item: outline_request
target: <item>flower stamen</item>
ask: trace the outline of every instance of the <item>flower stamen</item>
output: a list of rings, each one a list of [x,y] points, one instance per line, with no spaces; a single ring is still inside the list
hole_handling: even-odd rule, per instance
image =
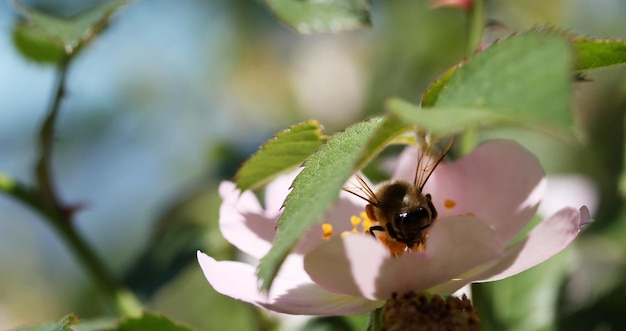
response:
[[[455,201],[450,199],[446,199],[444,202],[444,207],[447,209],[451,209],[455,207],[456,206],[456,202]]]
[[[363,221],[362,225],[363,231],[363,233],[369,233],[369,231],[373,224],[373,222],[369,217],[366,212],[361,212],[360,217],[361,217]]]
[[[325,224],[322,224],[322,229],[323,233],[322,235],[322,239],[327,240],[328,240],[332,237],[333,233],[333,228],[332,224],[327,223],[323,223]]]

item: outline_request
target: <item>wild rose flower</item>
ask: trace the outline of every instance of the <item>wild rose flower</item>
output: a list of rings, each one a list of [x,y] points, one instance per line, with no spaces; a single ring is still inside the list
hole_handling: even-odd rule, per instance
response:
[[[463,9],[467,11],[471,8],[473,4],[473,0],[432,0],[430,3],[430,7],[432,8],[447,7],[452,7],[459,8]]]
[[[512,276],[542,262],[564,249],[577,235],[581,226],[590,220],[587,208],[564,207],[538,225],[523,238],[515,239],[535,214],[545,189],[545,175],[536,158],[517,143],[509,141],[491,141],[481,145],[465,157],[453,163],[439,165],[424,188],[424,193],[430,193],[439,216],[432,226],[425,250],[408,252],[396,257],[381,242],[362,232],[342,236],[337,234],[350,231],[357,226],[358,217],[363,211],[365,202],[343,191],[338,201],[322,222],[331,224],[334,235],[328,240],[322,239],[330,234],[315,226],[305,235],[283,265],[269,294],[259,292],[255,265],[230,261],[218,261],[198,251],[198,258],[206,278],[218,292],[255,305],[283,313],[317,315],[341,315],[367,312],[379,307],[395,293],[426,291],[434,294],[449,295],[470,282],[492,281]],[[225,182],[219,187],[223,201],[220,211],[220,228],[225,238],[241,250],[259,260],[271,248],[280,207],[295,174],[277,179],[265,188],[265,211],[251,192],[239,192],[233,183]],[[417,151],[408,147],[400,157],[393,177],[411,181],[415,174]]]

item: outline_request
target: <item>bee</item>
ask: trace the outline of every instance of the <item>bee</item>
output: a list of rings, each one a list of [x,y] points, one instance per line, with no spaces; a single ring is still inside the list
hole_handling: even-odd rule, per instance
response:
[[[424,186],[436,168],[450,150],[454,142],[454,137],[440,154],[433,155],[433,144],[426,143],[418,157],[415,177],[412,183],[401,180],[393,180],[385,182],[374,192],[358,173],[355,176],[359,186],[355,188],[344,188],[344,190],[368,202],[365,208],[366,215],[378,224],[370,227],[369,232],[376,239],[375,231],[382,232],[386,234],[382,241],[387,245],[391,252],[396,255],[404,251],[423,248],[430,229],[438,215],[430,194],[423,192]]]

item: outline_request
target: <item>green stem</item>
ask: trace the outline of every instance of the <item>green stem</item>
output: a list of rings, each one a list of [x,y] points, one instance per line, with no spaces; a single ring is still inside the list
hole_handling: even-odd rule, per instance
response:
[[[382,330],[381,315],[381,307],[370,312],[369,320],[368,324],[367,331],[378,331]]]
[[[485,27],[485,15],[484,0],[473,0],[472,5],[468,12],[467,40],[466,57],[468,57],[472,55],[480,45],[483,35]]]
[[[469,154],[473,149],[477,146],[479,137],[478,136],[478,131],[479,131],[477,126],[468,126],[465,130],[461,135],[460,151],[459,151],[462,156]]]
[[[59,68],[60,72],[52,102],[48,110],[46,118],[42,124],[39,135],[40,157],[35,168],[35,174],[37,179],[38,191],[30,190],[10,180],[4,180],[7,192],[19,200],[26,203],[40,213],[53,227],[62,238],[93,280],[101,289],[115,304],[117,309],[122,316],[137,317],[141,315],[141,305],[135,296],[121,285],[104,264],[96,253],[79,234],[73,226],[73,207],[64,205],[59,198],[54,185],[51,167],[55,125],[62,99],[65,93],[65,83],[69,65],[72,57],[68,55],[62,61]]]
[[[137,317],[141,315],[141,305],[134,295],[120,285],[117,280],[107,268],[94,250],[86,242],[75,229],[72,223],[64,219],[53,218],[48,218],[57,232],[64,240],[76,257],[87,271],[91,277],[101,289],[115,304],[121,315],[132,317]]]
[[[57,195],[52,178],[51,169],[53,143],[55,138],[54,135],[56,119],[59,112],[61,101],[65,93],[65,86],[66,78],[71,57],[66,55],[61,61],[59,65],[59,75],[57,80],[55,92],[46,117],[39,131],[39,140],[40,156],[35,168],[35,174],[40,194],[40,199],[46,209],[54,215],[62,218],[66,213]]]

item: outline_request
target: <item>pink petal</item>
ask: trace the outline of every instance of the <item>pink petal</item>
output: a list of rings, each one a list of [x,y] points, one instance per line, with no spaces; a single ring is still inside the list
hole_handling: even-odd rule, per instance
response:
[[[278,217],[284,201],[290,191],[293,181],[302,169],[303,168],[299,168],[294,171],[281,175],[280,175],[270,182],[267,185],[265,189],[265,200],[266,217]]]
[[[396,258],[392,257],[384,246],[370,237],[363,235],[350,235],[338,240],[333,240],[321,246],[305,256],[305,270],[317,284],[332,292],[365,297],[372,300],[389,298],[393,292],[404,293],[410,291],[424,290],[449,280],[477,266],[500,257],[503,245],[497,240],[495,231],[482,222],[470,217],[452,217],[440,219],[431,232],[426,252],[412,252]]]
[[[590,218],[588,209],[584,206],[579,209],[568,207],[562,209],[552,216],[535,227],[528,235],[525,241],[519,243],[511,247],[512,252],[519,251],[511,265],[503,271],[487,276],[481,281],[493,281],[503,279],[512,276],[528,269],[541,263],[560,252],[570,244],[577,236],[580,230],[581,226],[589,222]]]
[[[221,232],[225,239],[242,251],[258,259],[264,256],[269,250],[275,236],[276,219],[267,218],[253,193],[249,191],[241,193],[236,188],[234,183],[230,182],[221,182],[219,189],[220,195],[223,201],[220,207],[219,223]]]
[[[470,10],[473,4],[473,0],[432,0],[430,6],[431,8],[446,7],[454,7],[466,10],[466,11]]]
[[[497,274],[507,269],[514,263],[523,247],[523,243],[528,239],[524,239],[519,245],[515,245],[506,249],[503,257],[496,261],[489,262],[471,270],[465,274],[460,276],[445,283],[439,284],[427,290],[430,293],[434,293],[442,295],[446,295],[454,293],[468,284],[479,280],[494,274]]]
[[[432,195],[436,207],[440,215],[454,215],[470,213],[494,227],[502,241],[509,242],[521,231],[535,214],[538,205],[542,198],[545,187],[544,172],[535,156],[529,152],[516,142],[510,141],[490,141],[480,145],[465,157],[451,164],[440,164],[424,188],[424,192]],[[450,209],[446,209],[444,205],[445,200],[453,201],[456,205]]]
[[[198,251],[197,255],[199,263],[207,280],[217,292],[248,303],[274,311],[289,314],[322,315],[344,315],[365,313],[381,306],[383,303],[356,297],[343,296],[330,293],[313,283],[295,279],[288,279],[279,275],[274,281],[274,285],[269,295],[260,292],[256,285],[258,281],[253,266],[238,262],[228,261],[217,261],[203,253]]]
[[[340,197],[323,219],[316,225],[311,228],[303,235],[294,251],[296,253],[305,254],[317,247],[326,241],[322,237],[322,231],[321,224],[328,223],[332,225],[334,235],[337,236],[346,231],[351,231],[353,227],[350,221],[351,216],[357,216],[365,210],[365,202],[361,200],[349,193],[341,191]],[[363,229],[359,227],[359,232]]]
[[[590,215],[595,212],[598,201],[598,191],[594,184],[589,178],[578,175],[551,175],[547,177],[547,186],[545,195],[538,209],[538,214],[546,218],[560,210],[564,206],[576,206],[585,205],[590,211]]]

